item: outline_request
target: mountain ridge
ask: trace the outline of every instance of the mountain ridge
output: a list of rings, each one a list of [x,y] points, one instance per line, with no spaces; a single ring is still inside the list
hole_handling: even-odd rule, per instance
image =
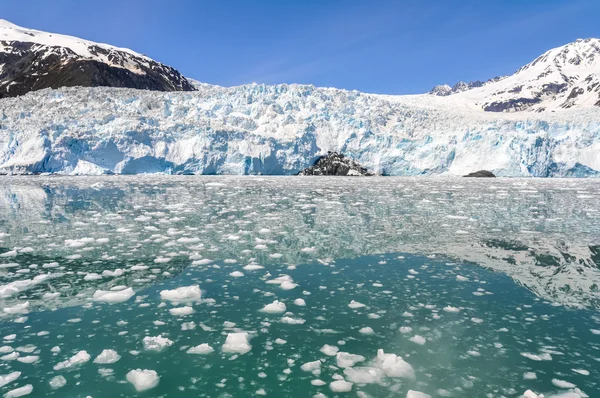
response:
[[[0,19],[0,98],[22,95],[39,89],[75,86],[91,87],[99,86],[123,87],[163,91],[190,91],[195,90],[194,86],[175,69],[129,49],[94,42],[74,37],[19,27],[5,20]]]

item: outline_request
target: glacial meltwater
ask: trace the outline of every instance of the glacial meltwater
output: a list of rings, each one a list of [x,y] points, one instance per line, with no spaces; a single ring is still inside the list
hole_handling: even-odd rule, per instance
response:
[[[0,176],[0,392],[6,397],[384,397],[421,398],[428,397],[600,397],[600,180],[409,178],[246,177],[191,176],[16,177]]]

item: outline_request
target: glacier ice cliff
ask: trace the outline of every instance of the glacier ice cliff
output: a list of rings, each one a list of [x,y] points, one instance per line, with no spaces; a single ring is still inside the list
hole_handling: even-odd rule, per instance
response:
[[[489,170],[498,176],[569,177],[598,176],[600,168],[600,107],[565,109],[535,113],[491,113],[471,108],[466,100],[456,96],[440,97],[428,95],[398,96],[379,95],[303,85],[250,85],[228,88],[201,84],[197,92],[153,92],[141,90],[103,87],[47,89],[0,100],[0,173],[112,174],[160,173],[177,174],[296,174],[329,151],[339,152],[357,161],[370,170],[383,175],[420,175],[439,174],[462,175],[481,169]]]

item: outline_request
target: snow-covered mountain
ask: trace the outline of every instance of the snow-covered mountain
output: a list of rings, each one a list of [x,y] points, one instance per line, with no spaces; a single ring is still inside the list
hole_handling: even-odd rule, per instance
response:
[[[0,19],[0,98],[21,95],[31,91],[50,87],[55,88],[66,86],[101,86],[124,87],[164,91],[187,91],[195,89],[191,83],[176,70],[128,49],[92,42],[74,37],[23,28],[4,20]]]
[[[464,174],[479,170],[491,170],[496,176],[579,177],[600,175],[600,106],[598,97],[600,66],[599,39],[578,41],[548,52],[513,75],[479,84],[460,84],[442,96],[429,94],[405,96],[378,95],[306,85],[266,85],[252,84],[235,87],[221,87],[183,79],[168,89],[197,90],[188,92],[163,92],[111,87],[66,87],[34,91],[17,97],[0,99],[0,173],[105,174],[110,173],[255,174],[296,174],[330,151],[340,153],[358,162],[372,172],[383,175]],[[148,58],[125,50],[97,44],[105,53],[78,39],[61,37],[62,46],[49,46],[46,40],[57,43],[56,36],[28,30],[37,42],[29,47],[62,52],[79,62],[83,59],[121,71],[129,76],[146,73],[157,68]],[[0,58],[3,49],[19,47],[0,39]],[[14,26],[4,24],[15,38]],[[24,68],[38,65],[24,60]]]
[[[446,96],[456,94],[486,111],[499,112],[511,112],[527,110],[541,112],[541,111],[592,105],[600,106],[600,39],[583,39],[548,51],[510,76],[492,79],[486,82],[459,83],[452,88],[448,85],[436,86],[429,94]]]

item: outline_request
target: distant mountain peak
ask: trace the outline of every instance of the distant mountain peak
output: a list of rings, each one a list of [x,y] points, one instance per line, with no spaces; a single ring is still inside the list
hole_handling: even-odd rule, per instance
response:
[[[510,112],[528,110],[539,112],[548,109],[570,108],[576,106],[600,106],[600,39],[594,38],[581,39],[547,51],[509,76],[491,79],[484,83],[477,81],[469,83],[459,82],[449,90],[447,85],[435,87],[429,94],[441,96],[457,95],[464,99],[469,100],[486,111],[501,112]]]
[[[2,19],[0,23],[0,98],[21,95],[31,91],[49,87],[54,88],[65,86],[104,86],[136,88],[163,91],[194,91],[194,86],[175,69],[129,49],[94,42],[75,37],[24,28]]]

